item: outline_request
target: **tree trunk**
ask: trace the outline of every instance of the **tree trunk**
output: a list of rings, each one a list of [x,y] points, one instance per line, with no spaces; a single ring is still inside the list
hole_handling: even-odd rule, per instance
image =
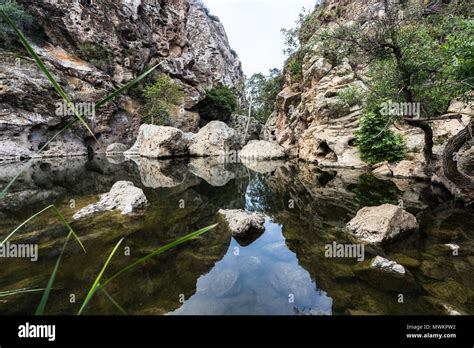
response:
[[[471,131],[474,125],[474,120],[471,120],[469,125],[448,141],[443,154],[442,167],[444,176],[458,187],[462,193],[467,194],[470,198],[474,197],[474,178],[471,177],[461,172],[458,167],[457,153],[472,137]]]
[[[420,121],[414,120],[405,120],[408,125],[419,128],[424,132],[424,145],[423,152],[426,163],[427,168],[430,168],[433,160],[433,148],[434,144],[433,139],[433,131],[431,127],[428,123]]]

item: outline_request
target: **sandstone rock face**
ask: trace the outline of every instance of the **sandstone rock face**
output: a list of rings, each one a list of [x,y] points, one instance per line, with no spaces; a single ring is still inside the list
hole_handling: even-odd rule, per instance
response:
[[[354,139],[353,130],[341,127],[337,128],[324,126],[316,126],[310,128],[304,132],[298,142],[299,150],[299,157],[304,160],[316,163],[322,166],[346,167],[361,168],[366,166],[364,162],[360,159],[359,153],[357,149],[352,143]]]
[[[338,23],[349,28],[359,17],[375,10],[383,15],[383,1],[328,0],[322,1],[318,9],[319,25],[315,25],[314,33],[306,33],[309,37],[304,47],[306,51],[302,64],[302,76],[296,78],[287,65],[284,70],[285,84],[276,101],[276,109],[267,121],[261,133],[261,139],[278,142],[291,155],[323,166],[340,167],[360,167],[364,165],[354,144],[355,132],[359,125],[359,120],[362,115],[362,101],[349,99],[346,92],[351,90],[362,92],[367,88],[364,82],[368,77],[367,70],[359,65],[346,59],[336,63],[328,61],[324,56],[324,44],[320,39],[320,33],[337,28]],[[433,122],[434,140],[435,144],[434,151],[437,155],[442,154],[447,139],[460,131],[469,120],[469,116],[463,116],[463,123],[453,120]],[[424,136],[422,131],[416,128],[398,124],[392,130],[402,134],[406,141],[409,154],[421,156],[424,143]],[[472,114],[472,106],[468,108],[460,102],[454,100],[448,112],[466,111]],[[422,177],[416,173],[414,177]]]
[[[98,203],[95,203],[85,207],[78,211],[73,217],[76,220],[87,217],[99,212],[105,211],[120,210],[123,215],[127,215],[132,213],[139,209],[143,209],[148,203],[147,199],[142,190],[134,186],[132,182],[124,181],[119,181],[112,186],[110,192],[102,195]]]
[[[354,233],[356,237],[368,243],[377,244],[387,242],[405,232],[415,231],[419,228],[416,217],[397,206],[389,204],[385,204],[377,207],[365,207],[358,211],[357,215],[347,224],[347,228]]]
[[[277,144],[266,141],[261,140],[259,141],[251,141],[240,151],[239,156],[240,158],[252,161],[256,161],[276,159],[280,159],[286,157],[285,151],[283,147]]]
[[[62,1],[19,1],[30,12],[46,33],[46,44],[34,48],[74,103],[86,103],[90,105],[140,74],[150,65],[160,64],[157,72],[171,75],[186,93],[184,105],[170,120],[172,126],[180,127],[185,131],[197,131],[198,115],[188,111],[205,97],[205,90],[222,83],[242,95],[242,74],[240,62],[231,49],[223,26],[216,17],[210,15],[201,2],[196,0],[160,1],[135,0],[127,1],[104,0],[92,5],[85,1],[68,2]],[[2,63],[0,70],[2,106],[0,116],[0,156],[4,158],[30,157],[68,121],[74,116],[57,114],[59,98],[48,81],[29,57],[18,57],[13,53],[0,50]],[[103,146],[97,145],[79,122],[57,139],[43,152],[44,156],[86,155],[88,146],[95,152],[117,142],[130,145],[134,142],[142,118],[139,101],[125,94],[110,102],[94,115],[86,115],[89,125]]]
[[[209,156],[224,156],[229,154],[239,148],[239,142],[236,136],[236,132],[224,123],[219,121],[212,121],[204,127],[192,138],[189,151],[192,156],[208,157]]]
[[[426,175],[424,173],[424,167],[423,163],[414,161],[402,161],[397,164],[393,166],[392,172],[394,177],[405,178],[426,178]]]
[[[265,221],[264,215],[257,213],[250,213],[243,210],[224,210],[220,209],[218,213],[223,216],[226,220],[232,233],[238,235],[243,234],[247,232],[251,229],[263,229],[263,225]]]

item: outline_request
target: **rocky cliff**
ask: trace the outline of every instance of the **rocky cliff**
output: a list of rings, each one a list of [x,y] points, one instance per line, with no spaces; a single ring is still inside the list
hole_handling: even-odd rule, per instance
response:
[[[240,62],[235,53],[230,47],[224,28],[219,19],[212,16],[200,0],[149,0],[51,1],[18,0],[20,4],[35,18],[44,33],[41,43],[36,42],[35,49],[74,103],[93,103],[138,75],[149,66],[160,64],[158,70],[169,75],[182,86],[186,94],[185,105],[172,116],[173,125],[188,131],[198,124],[199,115],[189,110],[204,98],[206,90],[220,83],[232,88],[238,95],[243,95],[243,75]],[[0,158],[31,156],[49,139],[71,119],[70,115],[58,113],[58,105],[61,101],[49,82],[28,56],[1,49],[0,84]],[[141,122],[140,105],[131,95],[119,97],[95,114],[89,115],[89,123],[103,147],[116,141],[132,145]],[[76,124],[50,144],[42,154],[46,156],[83,155],[92,150],[97,151],[99,147],[80,124]]]
[[[368,87],[362,82],[367,80],[366,69],[356,61],[351,61],[347,58],[336,64],[331,62],[325,55],[325,47],[320,38],[322,33],[337,27],[337,22],[348,27],[362,15],[369,11],[383,14],[382,0],[363,1],[351,0],[323,0],[309,18],[313,22],[305,24],[305,41],[299,52],[301,61],[301,75],[296,78],[291,66],[294,61],[291,56],[286,63],[284,70],[285,84],[276,101],[276,109],[269,119],[263,131],[263,136],[266,140],[275,141],[287,149],[291,155],[324,166],[347,167],[362,167],[366,165],[360,158],[358,150],[355,145],[355,132],[358,128],[363,109],[361,100],[350,106],[341,95],[349,89],[361,91]],[[463,122],[452,120],[436,122],[432,125],[434,134],[434,154],[441,154],[448,139],[455,135],[469,123],[469,116],[463,116]],[[424,136],[422,130],[397,123],[393,130],[402,134],[406,141],[409,153],[409,159],[415,161],[423,161]],[[457,112],[466,111],[466,106],[454,100],[448,112]]]

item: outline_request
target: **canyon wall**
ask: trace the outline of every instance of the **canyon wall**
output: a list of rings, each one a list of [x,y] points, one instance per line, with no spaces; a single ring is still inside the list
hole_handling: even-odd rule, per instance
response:
[[[45,0],[41,1],[19,0],[20,4],[32,15],[43,33],[40,40],[33,40],[35,49],[74,103],[87,105],[95,102],[120,86],[136,77],[148,67],[159,63],[158,71],[170,75],[186,92],[185,104],[171,116],[172,125],[187,131],[196,131],[200,116],[190,110],[205,97],[205,91],[219,84],[225,84],[244,100],[243,75],[240,62],[235,52],[231,49],[222,23],[198,0],[103,0],[99,1],[87,0]],[[0,52],[2,63],[0,67],[0,158],[30,157],[74,116],[58,112],[58,106],[62,101],[46,78],[28,55],[3,48]],[[79,122],[56,138],[43,152],[43,156],[85,155],[89,152],[102,150],[109,144],[117,142],[132,144],[142,121],[139,102],[129,93],[117,98],[95,113],[90,113],[88,121],[94,133],[102,145],[98,145]]]

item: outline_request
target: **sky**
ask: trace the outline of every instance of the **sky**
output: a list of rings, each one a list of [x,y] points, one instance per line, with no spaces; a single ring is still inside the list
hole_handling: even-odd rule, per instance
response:
[[[317,0],[204,0],[204,2],[214,15],[218,16],[225,27],[231,47],[237,52],[243,65],[244,73],[249,77],[257,72],[267,73],[270,69],[275,67],[281,69],[285,60],[285,56],[283,52],[284,44],[284,38],[280,31],[281,28],[293,28],[302,8],[313,9]]]

